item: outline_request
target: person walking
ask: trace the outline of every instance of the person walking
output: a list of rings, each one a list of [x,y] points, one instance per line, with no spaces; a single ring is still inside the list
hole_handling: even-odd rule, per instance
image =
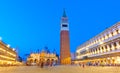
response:
[[[83,63],[82,67],[84,68],[85,66]]]
[[[45,67],[44,66],[44,62],[42,61],[40,65],[41,68]]]

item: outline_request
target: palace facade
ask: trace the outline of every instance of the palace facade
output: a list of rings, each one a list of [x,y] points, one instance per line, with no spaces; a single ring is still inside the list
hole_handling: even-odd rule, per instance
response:
[[[104,65],[120,65],[120,22],[119,22],[115,24],[109,28],[103,31],[103,32],[92,38],[83,44],[78,47],[76,51],[76,59],[75,63],[84,63],[89,64],[87,63],[94,65],[98,64],[101,65],[101,64]]]

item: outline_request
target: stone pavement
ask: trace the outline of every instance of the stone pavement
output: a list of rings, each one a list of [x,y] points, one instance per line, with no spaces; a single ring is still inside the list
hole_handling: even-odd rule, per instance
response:
[[[0,67],[0,73],[120,73],[120,67],[87,67],[83,68],[79,66],[61,66],[47,67],[42,68],[35,66],[21,66],[17,67]]]

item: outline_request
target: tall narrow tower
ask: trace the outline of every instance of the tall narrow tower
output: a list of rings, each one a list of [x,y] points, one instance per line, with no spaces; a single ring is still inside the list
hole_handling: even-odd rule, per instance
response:
[[[64,9],[63,15],[61,19],[61,25],[60,38],[60,64],[71,64],[71,60],[70,49],[70,45],[69,34],[69,30],[68,17],[67,18],[66,13]]]

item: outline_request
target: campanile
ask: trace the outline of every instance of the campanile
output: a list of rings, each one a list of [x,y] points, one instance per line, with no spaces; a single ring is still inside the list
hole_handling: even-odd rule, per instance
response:
[[[68,18],[64,9],[63,15],[61,19],[61,23],[60,36],[60,64],[71,64],[71,60],[70,47],[70,42],[69,38],[70,40],[69,35],[69,29]]]

